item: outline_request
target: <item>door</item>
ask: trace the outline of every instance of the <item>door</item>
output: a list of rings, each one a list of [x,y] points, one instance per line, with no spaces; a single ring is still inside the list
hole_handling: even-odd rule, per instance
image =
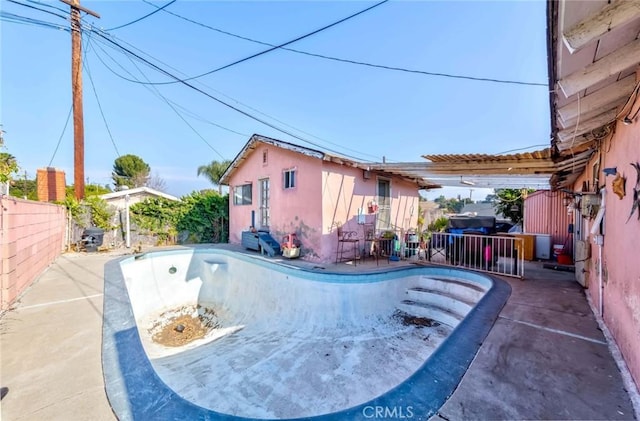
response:
[[[378,207],[377,224],[376,231],[382,231],[392,229],[391,218],[391,209],[390,186],[390,180],[381,178],[378,178],[377,185],[377,201],[379,208]]]
[[[260,229],[265,230],[269,230],[270,220],[270,210],[269,206],[270,196],[270,185],[269,180],[270,179],[267,178],[259,180],[259,195]]]

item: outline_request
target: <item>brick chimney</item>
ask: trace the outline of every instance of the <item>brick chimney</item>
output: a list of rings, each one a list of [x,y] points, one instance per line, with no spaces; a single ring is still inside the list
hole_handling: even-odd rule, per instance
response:
[[[63,170],[58,169],[51,167],[37,169],[37,193],[39,201],[46,201],[50,202],[55,201],[63,201],[65,198],[65,189],[66,185],[65,178],[65,174]]]

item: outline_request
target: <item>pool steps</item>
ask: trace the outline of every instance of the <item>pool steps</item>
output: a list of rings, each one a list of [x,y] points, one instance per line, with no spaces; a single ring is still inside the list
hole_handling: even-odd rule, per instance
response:
[[[478,285],[465,282],[455,278],[439,277],[420,277],[414,286],[407,288],[406,293],[407,298],[398,305],[398,309],[412,316],[425,317],[455,328],[487,291]]]

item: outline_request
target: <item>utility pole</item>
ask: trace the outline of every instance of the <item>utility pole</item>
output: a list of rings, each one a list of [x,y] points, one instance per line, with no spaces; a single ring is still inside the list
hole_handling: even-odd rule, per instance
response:
[[[81,27],[80,12],[82,11],[100,19],[98,14],[81,6],[79,0],[60,0],[64,3],[70,6],[71,35],[72,43],[71,65],[74,136],[74,189],[76,199],[80,200],[84,198],[85,183],[84,180],[84,127],[83,116],[82,71],[81,40]]]

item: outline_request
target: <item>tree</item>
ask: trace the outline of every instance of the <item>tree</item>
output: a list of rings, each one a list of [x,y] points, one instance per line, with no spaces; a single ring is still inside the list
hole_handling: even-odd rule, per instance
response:
[[[111,192],[109,185],[104,185],[104,186],[97,184],[85,184],[85,197],[93,196],[97,196]],[[66,186],[66,196],[74,196],[74,185]]]
[[[515,223],[517,223],[521,221],[523,217],[524,201],[526,194],[536,191],[532,189],[496,189],[495,191],[497,198],[493,205],[497,212]]]
[[[150,166],[138,156],[129,154],[118,157],[114,162],[112,178],[117,189],[125,185],[131,188],[145,186],[149,178],[150,170]]]
[[[0,183],[5,183],[11,180],[13,175],[17,173],[19,169],[17,162],[14,156],[8,153],[0,152]]]
[[[224,173],[231,163],[231,160],[225,160],[221,162],[213,160],[210,164],[206,165],[199,166],[197,170],[197,176],[204,175],[210,182],[218,187],[218,192],[221,196],[222,192],[220,181]]]
[[[493,203],[498,199],[496,194],[490,194],[485,197],[485,199],[480,203]]]
[[[461,201],[460,197],[447,199],[442,195],[433,201],[439,204],[439,208],[444,210],[450,213],[460,213],[462,209],[466,203],[473,203],[471,199],[466,198]]]
[[[37,185],[36,180],[24,179],[20,179],[16,180],[11,180],[11,195],[15,197],[19,197],[24,198],[31,200],[38,201],[37,192]]]
[[[160,177],[158,173],[153,173],[149,178],[146,184],[149,187],[159,191],[166,192],[166,183],[164,179]]]

